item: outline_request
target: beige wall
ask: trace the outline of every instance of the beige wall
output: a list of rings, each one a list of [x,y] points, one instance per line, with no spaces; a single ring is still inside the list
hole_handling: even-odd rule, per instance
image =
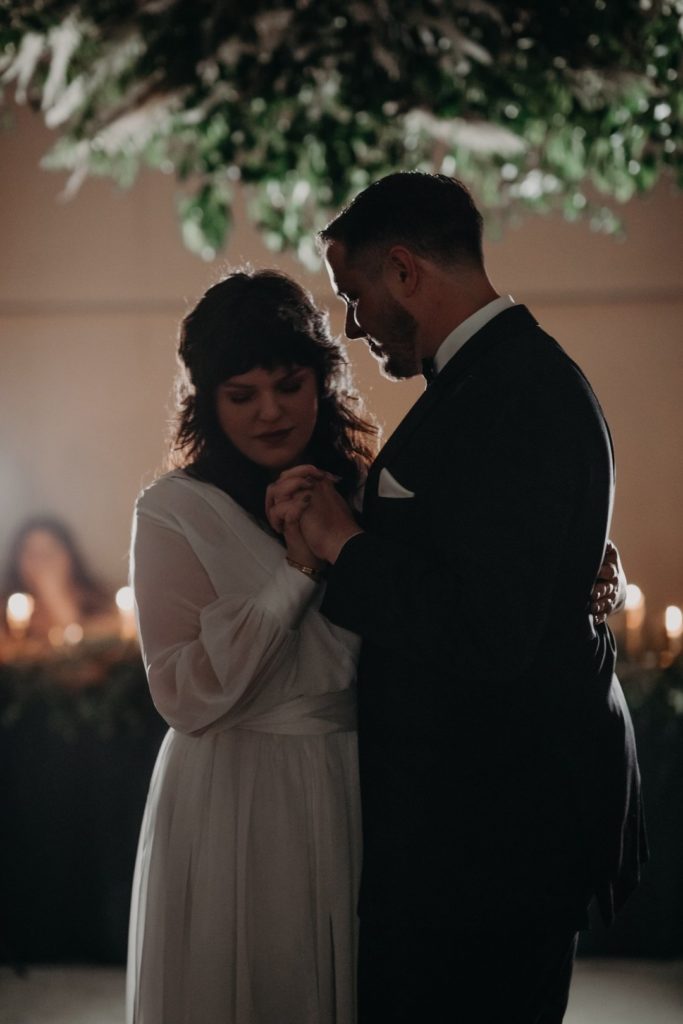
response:
[[[24,515],[39,511],[57,512],[75,526],[91,559],[113,585],[124,582],[130,511],[136,493],[161,464],[174,365],[174,343],[178,318],[219,272],[183,250],[174,218],[175,182],[155,174],[143,174],[132,191],[124,194],[108,181],[87,182],[74,203],[57,201],[63,181],[36,166],[51,139],[36,117],[18,110],[15,129],[3,138],[0,160],[0,350],[2,378],[0,410],[0,552]],[[495,284],[526,303],[585,370],[600,397],[613,430],[618,460],[618,489],[613,530],[631,577],[642,586],[654,611],[671,602],[683,604],[683,477],[679,447],[683,433],[683,370],[681,252],[681,198],[664,182],[653,196],[632,202],[624,211],[628,236],[619,241],[591,233],[586,225],[568,225],[558,219],[530,218],[488,245],[488,264]],[[362,346],[351,346],[358,379],[370,406],[391,430],[421,389],[417,381],[398,386],[384,381]],[[323,303],[331,302],[324,275],[306,275],[291,258],[272,258],[240,216],[225,259],[278,265],[303,279]]]

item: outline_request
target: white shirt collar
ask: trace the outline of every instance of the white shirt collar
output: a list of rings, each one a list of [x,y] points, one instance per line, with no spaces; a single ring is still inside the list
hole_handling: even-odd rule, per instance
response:
[[[446,364],[465,343],[487,323],[505,309],[517,304],[511,295],[498,297],[482,307],[460,324],[447,336],[438,349],[434,357],[434,368],[436,373],[440,372]]]

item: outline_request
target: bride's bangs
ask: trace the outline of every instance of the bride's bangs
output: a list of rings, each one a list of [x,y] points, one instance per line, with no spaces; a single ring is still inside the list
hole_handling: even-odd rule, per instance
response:
[[[247,373],[254,369],[261,368],[270,372],[280,368],[289,369],[296,366],[303,366],[317,368],[321,360],[317,344],[308,335],[285,330],[280,331],[266,330],[256,323],[253,328],[225,339],[225,343],[219,346],[212,375],[216,383],[222,383],[231,377]]]

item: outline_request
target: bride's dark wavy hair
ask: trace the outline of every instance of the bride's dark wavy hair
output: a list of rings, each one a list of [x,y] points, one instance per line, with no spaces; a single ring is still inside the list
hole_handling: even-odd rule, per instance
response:
[[[177,413],[169,464],[222,488],[251,513],[263,521],[264,494],[272,475],[239,452],[222,431],[216,412],[216,388],[227,379],[259,367],[271,371],[277,368],[312,367],[317,381],[319,406],[316,427],[304,459],[340,477],[338,489],[348,499],[356,492],[377,449],[378,427],[365,413],[362,403],[351,384],[348,362],[339,342],[331,336],[326,315],[316,307],[309,293],[288,276],[278,271],[241,269],[232,272],[210,288],[181,323],[178,352],[181,368],[176,387]]]

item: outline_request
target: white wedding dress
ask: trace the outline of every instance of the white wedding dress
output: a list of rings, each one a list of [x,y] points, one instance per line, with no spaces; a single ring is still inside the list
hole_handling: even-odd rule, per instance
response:
[[[356,898],[360,867],[360,817],[353,685],[359,640],[328,622],[318,611],[322,587],[285,563],[284,548],[221,490],[176,470],[151,485],[137,501],[133,543],[133,577],[144,658],[154,703],[171,727],[161,747],[151,783],[139,844],[132,897],[127,982],[127,1022],[131,1024],[349,1024],[355,1020]]]

